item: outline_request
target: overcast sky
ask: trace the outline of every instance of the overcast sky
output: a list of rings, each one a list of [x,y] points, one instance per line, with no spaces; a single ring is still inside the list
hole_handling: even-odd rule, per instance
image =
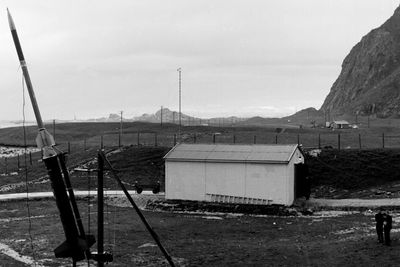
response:
[[[219,0],[179,0],[60,1],[40,0],[30,1],[0,0],[0,120],[22,119],[22,74],[8,25],[6,9],[8,7],[14,19],[30,73],[38,102],[44,119],[83,119],[106,116],[123,110],[126,118],[147,113],[153,113],[162,106],[178,111],[178,68],[182,67],[182,112],[195,116],[206,117],[234,115],[243,117],[257,115],[265,117],[289,115],[308,106],[319,109],[341,69],[341,63],[352,47],[366,34],[389,18],[399,4],[399,0],[274,0],[251,1]],[[34,118],[30,104],[25,107],[28,119]]]

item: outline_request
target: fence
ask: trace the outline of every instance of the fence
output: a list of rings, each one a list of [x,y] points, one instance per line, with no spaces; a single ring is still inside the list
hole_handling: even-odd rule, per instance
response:
[[[307,133],[301,134],[285,133],[277,134],[272,132],[268,132],[263,134],[239,133],[183,133],[180,138],[177,134],[167,133],[143,132],[131,132],[129,133],[115,133],[92,137],[79,141],[73,141],[61,142],[58,146],[61,150],[68,153],[73,158],[73,154],[80,153],[78,154],[86,153],[87,159],[94,156],[98,148],[117,148],[121,146],[156,146],[173,147],[177,142],[188,143],[214,143],[237,144],[291,144],[295,143],[300,144],[306,148],[325,148],[346,149],[357,149],[400,148],[400,135],[371,134],[367,135],[347,133],[327,133],[321,134]],[[41,161],[41,152],[29,152],[26,154],[22,153],[17,156],[0,158],[0,174],[9,174],[18,170],[25,166],[25,161],[28,166],[32,166]],[[83,159],[82,155],[80,155],[79,159]]]

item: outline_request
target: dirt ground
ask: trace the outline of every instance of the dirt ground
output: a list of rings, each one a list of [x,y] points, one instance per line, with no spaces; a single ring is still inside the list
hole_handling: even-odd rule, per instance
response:
[[[358,266],[394,266],[400,260],[399,247],[400,227],[395,223],[400,221],[400,211],[391,210],[394,221],[392,236],[393,242],[390,248],[377,243],[374,228],[373,211],[320,211],[311,216],[254,216],[235,214],[186,212],[182,213],[160,212],[144,212],[147,219],[159,235],[162,242],[173,257],[178,266]],[[34,261],[40,266],[71,266],[70,261],[55,259],[52,250],[64,240],[63,232],[55,205],[52,201],[33,201],[29,202],[32,243],[29,236],[29,223],[25,201],[0,203],[0,226],[0,261],[3,266],[31,266]],[[113,249],[114,261],[107,266],[167,266],[165,260],[132,208],[111,206],[106,206],[106,248]],[[86,231],[89,212],[91,224],[90,231],[95,233],[96,215],[94,202],[89,207],[87,201],[80,201],[79,204]],[[20,256],[25,256],[31,263],[26,264],[9,256],[11,251],[5,251],[4,246],[8,247]],[[87,262],[81,262],[80,266],[87,266]]]

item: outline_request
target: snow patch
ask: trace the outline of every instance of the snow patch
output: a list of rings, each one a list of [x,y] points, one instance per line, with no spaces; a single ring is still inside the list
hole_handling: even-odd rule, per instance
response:
[[[37,262],[31,257],[23,255],[21,255],[16,251],[7,245],[3,243],[0,243],[0,253],[2,253],[12,258],[29,266],[36,266],[40,267],[44,266]]]

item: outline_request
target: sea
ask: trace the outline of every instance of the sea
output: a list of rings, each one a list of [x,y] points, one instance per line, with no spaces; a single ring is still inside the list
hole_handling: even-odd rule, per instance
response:
[[[0,121],[0,128],[4,128],[17,127],[22,127],[23,125],[23,123],[21,122],[14,122]],[[25,122],[25,126],[29,126],[34,125],[36,124],[33,122]]]

